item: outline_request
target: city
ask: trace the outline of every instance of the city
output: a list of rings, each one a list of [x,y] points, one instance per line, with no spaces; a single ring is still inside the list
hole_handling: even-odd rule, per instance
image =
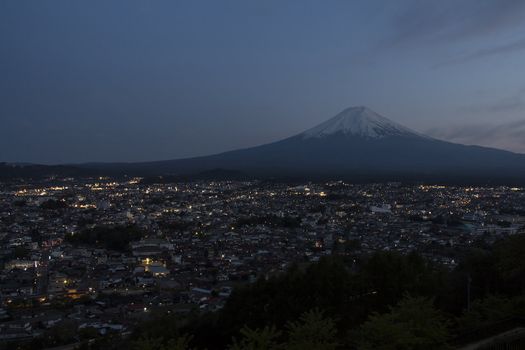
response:
[[[128,335],[138,323],[159,312],[183,315],[221,310],[234,287],[286,271],[293,263],[314,262],[328,255],[358,256],[380,250],[408,253],[415,251],[430,260],[453,269],[460,257],[472,247],[491,244],[500,239],[523,232],[525,221],[525,193],[523,188],[499,187],[475,187],[395,183],[373,184],[355,184],[338,181],[322,183],[284,183],[265,181],[203,181],[171,183],[156,183],[139,178],[116,179],[102,178],[72,178],[5,182],[0,187],[0,235],[2,270],[0,276],[0,341],[25,341],[48,334],[53,328],[66,324],[77,332],[90,331],[100,335],[115,333]]]

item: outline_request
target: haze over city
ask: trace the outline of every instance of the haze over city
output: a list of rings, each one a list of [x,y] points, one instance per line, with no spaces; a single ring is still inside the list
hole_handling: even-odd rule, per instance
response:
[[[364,105],[410,128],[444,140],[495,147],[525,153],[525,2],[515,0],[465,0],[461,1],[334,1],[329,4],[313,1],[196,1],[186,2],[102,1],[82,2],[60,1],[4,1],[0,5],[0,161],[53,164],[95,161],[138,161],[172,159],[204,155],[262,144],[297,134],[322,122],[350,106]]]

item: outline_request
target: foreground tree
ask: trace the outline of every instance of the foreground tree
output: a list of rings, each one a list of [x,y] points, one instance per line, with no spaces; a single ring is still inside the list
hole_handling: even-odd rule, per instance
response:
[[[458,326],[460,331],[468,331],[493,324],[516,317],[519,317],[525,314],[525,297],[522,296],[511,298],[500,296],[492,296],[492,295],[483,299],[475,300],[472,304],[470,310],[465,310],[463,314],[457,318]]]
[[[275,326],[267,326],[261,329],[252,329],[245,327],[240,331],[242,338],[238,341],[235,337],[233,340],[233,344],[228,348],[231,350],[271,350],[279,348],[278,344],[276,340],[280,335],[280,332],[276,330]]]
[[[323,312],[317,309],[314,309],[301,315],[298,321],[294,322],[290,322],[287,326],[289,338],[288,342],[285,347],[288,350],[331,350],[336,349],[338,344],[336,338],[337,333],[335,324],[333,320],[329,318],[325,318]]]
[[[434,308],[431,299],[420,297],[415,298],[411,297],[407,297],[395,306],[390,308],[390,312],[383,314],[373,314],[369,318],[358,330],[352,333],[352,336],[358,349],[366,350],[370,349],[383,350],[393,350],[397,349],[416,350],[424,349],[425,350],[446,348],[446,343],[449,335],[448,330],[448,325],[445,317],[438,311]]]
[[[162,338],[144,338],[137,340],[132,343],[132,349],[135,350],[190,350],[190,343],[193,336],[183,335],[165,342]]]
[[[525,293],[525,234],[519,234],[510,237],[496,245],[496,255],[498,260],[496,264],[499,273],[500,273],[506,288],[505,292],[514,295],[520,295]]]

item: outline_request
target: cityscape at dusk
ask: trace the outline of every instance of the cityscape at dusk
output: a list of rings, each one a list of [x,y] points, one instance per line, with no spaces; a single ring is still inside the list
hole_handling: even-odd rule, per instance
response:
[[[525,350],[525,0],[398,0],[260,1],[220,0],[170,1],[117,0],[71,1],[3,0],[0,9],[0,350],[443,350]]]

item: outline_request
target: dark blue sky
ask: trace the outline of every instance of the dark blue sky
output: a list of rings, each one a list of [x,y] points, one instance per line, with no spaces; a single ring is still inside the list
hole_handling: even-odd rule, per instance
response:
[[[269,142],[297,133],[329,118],[348,106],[365,105],[385,116],[419,131],[454,141],[490,145],[525,152],[525,0],[373,1],[248,1],[134,1],[130,0],[70,1],[0,1],[0,160],[51,163],[98,161],[128,161],[167,159],[207,154]]]

